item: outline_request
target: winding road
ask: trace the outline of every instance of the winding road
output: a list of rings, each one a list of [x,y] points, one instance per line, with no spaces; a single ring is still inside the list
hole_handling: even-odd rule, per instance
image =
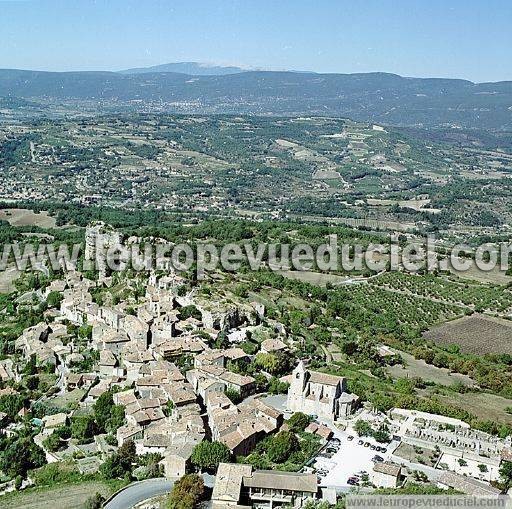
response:
[[[104,505],[104,509],[130,509],[137,504],[154,497],[164,495],[170,492],[173,486],[175,481],[163,478],[156,478],[132,483],[118,493]],[[215,481],[215,477],[208,474],[202,474],[206,486],[212,488]]]
[[[144,481],[133,483],[128,486],[111,499],[104,507],[104,509],[130,509],[135,505],[156,496],[164,495],[172,489],[174,482],[167,479],[158,478],[156,479],[149,479]]]

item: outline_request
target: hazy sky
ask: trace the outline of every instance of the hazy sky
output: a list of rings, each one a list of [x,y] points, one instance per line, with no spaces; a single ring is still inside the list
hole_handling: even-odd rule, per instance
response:
[[[382,71],[409,76],[466,78],[475,81],[512,80],[512,0],[183,0],[0,0],[0,67],[49,70],[112,70],[180,61],[197,61],[258,67],[344,73]]]

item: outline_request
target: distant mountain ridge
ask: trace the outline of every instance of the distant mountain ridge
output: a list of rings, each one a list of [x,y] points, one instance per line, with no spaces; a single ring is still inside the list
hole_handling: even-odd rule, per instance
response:
[[[512,130],[512,82],[480,83],[457,79],[423,78],[408,78],[386,73],[346,74],[324,74],[278,71],[249,71],[220,75],[196,75],[168,72],[129,73],[103,72],[50,72],[0,69],[0,96],[10,96],[33,100],[40,98],[56,100],[90,100],[98,102],[98,110],[107,102],[111,112],[116,105],[149,111],[164,111],[209,114],[213,113],[275,115],[317,115],[346,117],[356,120],[394,125],[427,127],[444,126]]]
[[[166,72],[179,73],[196,76],[214,76],[234,74],[248,71],[254,69],[244,69],[240,67],[232,66],[226,66],[197,62],[177,62],[145,67],[134,68],[118,71],[120,74],[142,74]]]

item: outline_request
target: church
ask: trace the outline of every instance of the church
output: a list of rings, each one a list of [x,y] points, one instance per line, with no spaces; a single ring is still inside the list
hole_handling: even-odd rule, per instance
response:
[[[356,395],[346,392],[346,378],[306,369],[302,359],[293,372],[288,393],[287,406],[289,410],[316,416],[333,421],[349,416],[355,411],[359,399]]]

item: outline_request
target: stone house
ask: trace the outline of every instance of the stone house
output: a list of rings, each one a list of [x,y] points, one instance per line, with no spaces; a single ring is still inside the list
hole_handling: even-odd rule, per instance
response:
[[[251,465],[221,463],[218,468],[212,496],[213,506],[217,508],[227,508],[256,507],[262,509],[271,509],[277,507],[302,507],[307,501],[317,498],[318,488],[316,475],[312,474],[294,473],[279,471],[254,470]]]
[[[370,475],[370,481],[379,488],[396,488],[402,485],[404,480],[402,476],[402,471],[400,465],[390,462],[382,462],[377,464],[376,462]]]

